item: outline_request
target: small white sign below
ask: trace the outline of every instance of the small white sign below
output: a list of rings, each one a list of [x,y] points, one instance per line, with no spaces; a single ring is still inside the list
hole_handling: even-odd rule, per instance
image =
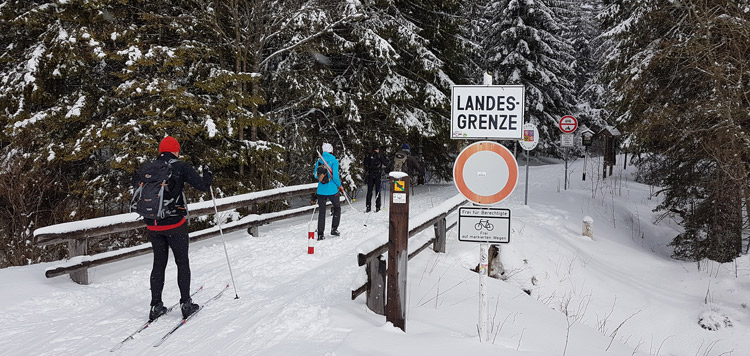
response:
[[[404,204],[406,203],[406,199],[407,199],[406,193],[393,193],[393,203]]]
[[[561,146],[564,147],[574,147],[574,141],[575,143],[574,134],[570,133],[572,134],[561,134]]]
[[[486,207],[459,207],[458,229],[459,233],[458,237],[459,241],[474,242],[503,243],[510,243],[510,228],[511,212],[509,209]]]

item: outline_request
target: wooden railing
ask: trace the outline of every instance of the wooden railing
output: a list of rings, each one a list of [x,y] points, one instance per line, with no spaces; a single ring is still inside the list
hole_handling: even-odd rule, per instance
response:
[[[415,242],[419,247],[415,249],[410,249],[409,260],[432,244],[434,252],[445,252],[446,231],[454,227],[456,222],[446,227],[446,217],[469,201],[460,194],[425,212],[414,218],[410,218],[409,225],[409,243]],[[367,304],[370,309],[379,314],[384,314],[385,278],[385,261],[382,255],[388,251],[388,236],[375,236],[362,243],[357,250],[368,250],[357,254],[358,266],[366,266],[367,281],[352,290],[351,295],[352,300],[366,292]],[[414,241],[414,237],[421,232],[429,228],[430,226],[434,227],[435,235],[425,241]]]
[[[79,284],[88,284],[88,268],[145,254],[152,251],[149,243],[90,256],[86,256],[87,239],[94,237],[130,231],[144,228],[144,223],[137,213],[130,213],[66,223],[44,227],[34,231],[35,244],[44,245],[68,242],[70,260],[46,270],[45,274],[47,278],[68,274]],[[271,201],[312,194],[316,191],[317,183],[313,183],[250,193],[231,197],[216,199],[216,209],[221,212]],[[312,205],[273,213],[247,215],[238,221],[222,224],[222,230],[226,233],[247,229],[252,235],[257,235],[257,226],[310,213],[316,206]],[[188,205],[191,218],[215,213],[212,200]],[[190,241],[193,242],[219,236],[220,232],[217,226],[211,228],[190,233]]]

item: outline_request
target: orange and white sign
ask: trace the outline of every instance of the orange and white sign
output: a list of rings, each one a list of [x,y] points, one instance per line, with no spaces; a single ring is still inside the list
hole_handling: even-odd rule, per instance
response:
[[[461,194],[474,203],[484,205],[489,205],[497,203],[508,197],[515,189],[518,179],[518,165],[512,153],[504,146],[492,141],[481,141],[470,145],[461,152],[454,163],[453,175],[454,183]]]

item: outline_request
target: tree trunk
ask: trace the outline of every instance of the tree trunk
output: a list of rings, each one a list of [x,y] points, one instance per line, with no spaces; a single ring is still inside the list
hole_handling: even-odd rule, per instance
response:
[[[725,171],[717,168],[718,180],[719,184],[715,187],[715,191],[712,195],[713,201],[713,214],[711,226],[709,226],[709,248],[707,252],[710,259],[722,263],[730,262],[740,255],[742,250],[742,200],[739,194],[735,193],[741,189],[735,180],[731,179]]]

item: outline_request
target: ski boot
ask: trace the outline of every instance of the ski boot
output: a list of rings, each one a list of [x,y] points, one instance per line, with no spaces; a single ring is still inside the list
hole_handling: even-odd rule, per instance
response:
[[[184,320],[194,313],[199,309],[199,305],[196,304],[192,302],[192,299],[190,299],[186,302],[181,304],[181,309]]]
[[[156,305],[152,305],[150,308],[149,317],[149,321],[152,321],[156,319],[162,315],[166,314],[168,308],[163,305],[163,302],[159,301]]]

